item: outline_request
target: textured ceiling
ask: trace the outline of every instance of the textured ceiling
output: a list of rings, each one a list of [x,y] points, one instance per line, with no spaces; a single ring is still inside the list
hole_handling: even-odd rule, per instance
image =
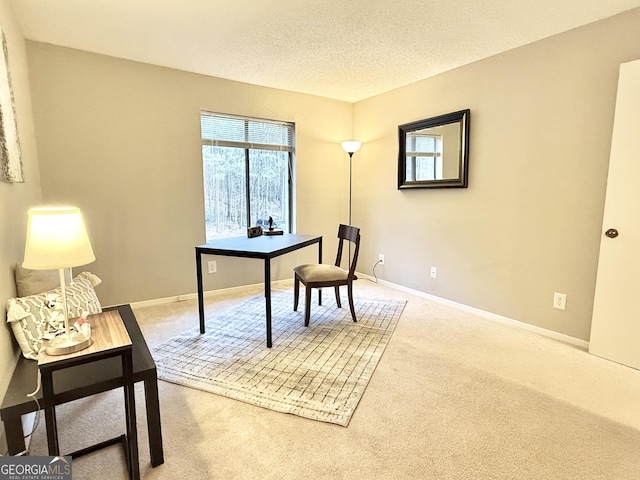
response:
[[[229,79],[354,102],[537,40],[640,6],[639,0],[267,0],[10,0],[24,35],[28,39]]]

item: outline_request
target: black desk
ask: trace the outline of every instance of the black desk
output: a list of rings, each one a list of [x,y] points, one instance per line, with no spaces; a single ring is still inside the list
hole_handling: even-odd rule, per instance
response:
[[[200,327],[200,332],[205,333],[204,297],[202,281],[202,254],[264,259],[264,273],[266,316],[266,329],[267,347],[272,348],[271,317],[271,283],[270,260],[275,257],[318,243],[318,263],[322,263],[322,236],[290,234],[262,236],[252,238],[240,237],[222,239],[206,244],[195,247]]]
[[[132,342],[133,382],[143,381],[144,383],[151,466],[156,467],[164,462],[156,366],[130,306],[124,305],[105,309],[105,311],[117,309],[126,327]],[[16,455],[25,450],[25,444],[21,416],[36,411],[36,403],[25,395],[35,390],[38,369],[37,362],[20,356],[0,409],[0,418],[4,421],[6,438],[10,455]],[[98,360],[90,364],[77,365],[57,372],[56,379],[57,390],[56,401],[60,404],[103,392],[123,386],[122,369],[120,359],[113,357],[106,359]],[[44,404],[42,390],[36,396],[42,408]]]

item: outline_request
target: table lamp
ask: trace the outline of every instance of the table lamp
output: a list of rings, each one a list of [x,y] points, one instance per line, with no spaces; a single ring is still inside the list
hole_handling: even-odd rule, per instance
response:
[[[91,345],[91,337],[78,332],[70,333],[66,294],[64,269],[84,265],[96,260],[84,224],[80,210],[76,207],[65,207],[44,207],[32,208],[28,210],[26,241],[23,267],[34,270],[47,270],[58,269],[60,282],[65,332],[51,339],[46,345],[46,353],[52,355],[61,355],[75,352],[83,349]]]

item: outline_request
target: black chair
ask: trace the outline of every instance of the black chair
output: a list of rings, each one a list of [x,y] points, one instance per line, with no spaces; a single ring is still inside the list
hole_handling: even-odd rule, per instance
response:
[[[335,265],[319,264],[308,264],[300,265],[294,268],[294,311],[297,311],[299,296],[299,284],[303,283],[305,287],[305,327],[310,324],[311,288],[334,287],[337,306],[341,309],[339,286],[347,285],[350,310],[353,321],[357,323],[353,300],[353,281],[355,277],[355,270],[359,251],[360,237],[360,228],[341,224],[338,231],[339,242]],[[343,249],[345,241],[353,243],[354,248],[348,271],[340,267]],[[321,305],[321,299],[319,295],[319,305]]]

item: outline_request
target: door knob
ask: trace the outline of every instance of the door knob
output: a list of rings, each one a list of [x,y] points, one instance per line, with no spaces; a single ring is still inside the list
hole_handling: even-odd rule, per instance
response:
[[[616,238],[619,234],[619,232],[614,228],[610,228],[612,229],[608,229],[605,233],[606,236],[610,238]]]

